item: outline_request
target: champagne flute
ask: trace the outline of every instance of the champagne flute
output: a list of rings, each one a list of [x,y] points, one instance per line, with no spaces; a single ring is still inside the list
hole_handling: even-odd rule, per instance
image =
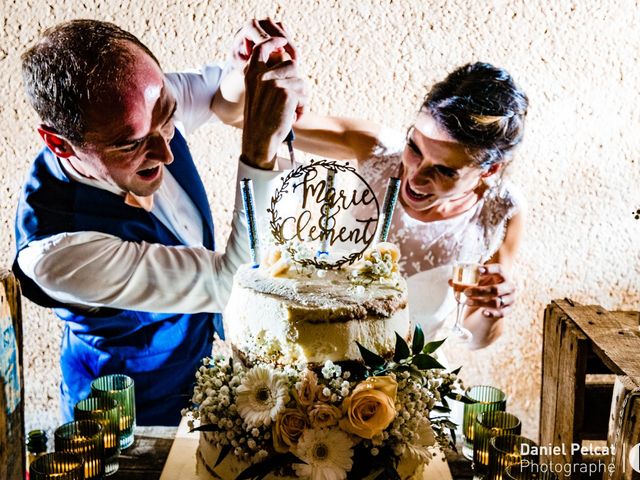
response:
[[[473,287],[478,285],[480,276],[480,269],[484,265],[474,263],[456,262],[453,268],[452,287],[453,285],[454,296],[457,303],[456,316],[456,320],[454,325],[450,330],[456,340],[463,343],[471,341],[472,337],[472,333],[467,329],[462,326],[463,312],[465,303],[467,298],[464,292],[467,288]]]

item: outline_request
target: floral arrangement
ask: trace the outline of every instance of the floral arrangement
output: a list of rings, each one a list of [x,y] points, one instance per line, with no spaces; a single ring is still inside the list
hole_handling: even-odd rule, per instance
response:
[[[444,341],[425,343],[423,331],[417,326],[411,345],[396,333],[395,355],[389,361],[358,344],[364,364],[339,365],[328,361],[316,371],[301,363],[287,363],[287,359],[279,357],[279,346],[263,343],[261,351],[239,362],[224,356],[206,358],[197,372],[192,407],[183,413],[189,416],[190,427],[195,430],[209,432],[209,437],[220,450],[216,467],[229,455],[234,455],[239,462],[247,466],[237,479],[261,479],[270,473],[314,480],[361,479],[371,475],[377,479],[401,479],[398,469],[401,458],[427,464],[439,448],[455,444],[454,425],[449,419],[447,397],[464,401],[461,384],[456,371],[447,373],[432,354]]]

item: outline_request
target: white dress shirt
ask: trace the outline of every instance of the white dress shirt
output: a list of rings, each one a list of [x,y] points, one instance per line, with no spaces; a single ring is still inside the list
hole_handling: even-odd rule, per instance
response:
[[[162,185],[154,195],[154,205],[151,212],[180,239],[186,246],[170,246],[154,243],[125,241],[113,235],[93,231],[60,233],[31,243],[19,253],[18,262],[24,273],[31,278],[52,298],[70,305],[87,309],[101,307],[167,313],[221,312],[227,302],[235,272],[240,265],[250,261],[245,214],[237,181],[231,231],[224,253],[213,252],[203,247],[203,219],[188,195],[165,167]],[[185,135],[213,117],[210,107],[213,96],[218,89],[224,71],[221,66],[206,66],[199,72],[167,74],[166,79],[177,100],[176,125]],[[258,212],[265,211],[275,181],[282,172],[258,170],[239,162],[238,178],[252,178],[254,185],[255,200]],[[66,161],[59,159],[64,170],[72,180],[116,193],[125,196],[116,186],[80,176]]]

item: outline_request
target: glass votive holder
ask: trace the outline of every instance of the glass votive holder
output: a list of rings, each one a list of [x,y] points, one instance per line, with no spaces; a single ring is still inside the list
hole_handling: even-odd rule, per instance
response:
[[[464,403],[463,424],[463,454],[468,460],[473,460],[473,445],[475,420],[480,413],[492,411],[506,411],[506,394],[498,388],[486,385],[468,387],[465,393],[467,397],[475,402],[470,404]]]
[[[474,425],[473,456],[474,469],[478,473],[485,473],[489,463],[489,442],[492,437],[505,434],[520,435],[521,431],[521,422],[515,415],[501,411],[481,412],[477,417]]]
[[[82,420],[71,422],[64,424],[56,429],[54,434],[55,452],[61,452],[72,453],[81,457],[84,461],[84,475],[85,480],[102,479],[104,476],[104,429],[100,423],[92,420]]]
[[[557,474],[547,468],[542,469],[541,465],[529,461],[525,462],[513,464],[505,468],[505,478],[511,480],[558,480]]]
[[[119,443],[119,408],[116,400],[110,398],[90,397],[77,403],[74,408],[74,420],[93,420],[98,422],[102,425],[104,430],[105,470],[105,475],[109,476],[115,473],[119,469],[118,456],[120,452]]]
[[[132,445],[134,440],[134,429],[136,424],[135,413],[135,405],[134,380],[127,375],[119,374],[112,374],[95,379],[91,384],[91,396],[95,397],[115,399],[118,404],[120,411],[119,439],[120,449],[123,450]]]
[[[506,434],[495,436],[490,439],[489,456],[489,462],[486,479],[489,480],[502,480],[506,478],[505,470],[508,466],[525,461],[529,463],[533,462],[534,456],[528,453],[532,447],[538,446],[535,442],[523,436]]]
[[[29,476],[30,480],[84,480],[84,463],[82,458],[75,454],[63,452],[54,452],[44,454],[40,456],[29,465]]]

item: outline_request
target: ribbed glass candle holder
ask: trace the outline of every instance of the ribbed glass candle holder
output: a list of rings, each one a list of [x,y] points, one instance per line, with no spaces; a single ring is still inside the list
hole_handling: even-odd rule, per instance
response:
[[[91,397],[111,398],[117,401],[120,411],[120,420],[119,435],[120,449],[123,450],[132,445],[134,440],[134,430],[136,423],[134,384],[133,379],[128,376],[120,374],[114,374],[97,378],[91,384]]]
[[[533,447],[538,445],[535,442],[525,437],[518,435],[501,435],[490,438],[489,457],[489,462],[486,479],[489,480],[502,480],[506,478],[505,469],[512,464],[519,463],[525,459],[530,462],[537,460],[532,456],[527,453]],[[528,447],[522,446],[527,445]]]
[[[476,418],[480,413],[492,411],[506,411],[506,394],[498,388],[486,385],[468,387],[466,391],[466,396],[475,402],[471,404],[464,403],[463,426],[463,434],[464,438],[463,447],[463,455],[468,459],[473,460],[473,449],[474,429]]]
[[[30,480],[85,480],[83,459],[79,456],[75,454],[62,452],[53,452],[44,454],[39,457],[30,464],[29,469],[29,474]]]
[[[79,455],[84,461],[84,472],[86,480],[100,479],[104,478],[104,429],[100,423],[92,420],[81,420],[71,422],[64,424],[56,429],[54,435],[55,451],[71,453]]]
[[[521,422],[516,416],[506,412],[498,411],[482,412],[477,416],[474,427],[474,433],[473,448],[474,452],[473,459],[475,471],[479,473],[485,473],[489,462],[489,441],[494,436],[507,434],[520,435],[521,431]]]
[[[119,443],[119,408],[116,400],[110,398],[90,397],[77,403],[74,408],[74,416],[75,420],[93,420],[98,422],[103,426],[104,430],[105,466],[105,475],[109,476],[115,473],[119,469],[118,456],[120,452]]]
[[[509,465],[505,470],[505,478],[511,480],[558,480],[558,476],[554,472],[547,469],[543,470],[541,469],[540,465],[530,462],[520,463]]]

